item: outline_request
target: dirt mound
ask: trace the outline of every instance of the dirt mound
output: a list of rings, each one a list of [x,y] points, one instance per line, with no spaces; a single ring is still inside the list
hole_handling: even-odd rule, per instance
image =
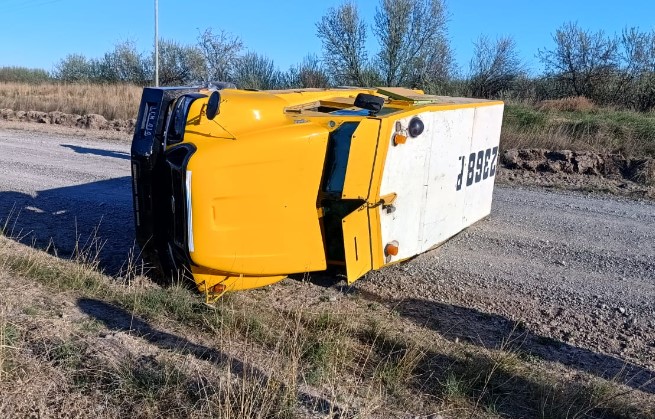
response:
[[[617,180],[627,180],[648,186],[655,186],[655,159],[649,158],[632,159],[616,154],[605,154],[589,152],[576,152],[568,150],[551,151],[544,149],[512,149],[504,152],[501,158],[501,162],[504,167],[511,170],[523,170],[535,172],[577,174],[600,176]]]
[[[628,158],[618,154],[583,152],[577,152],[569,150],[523,149],[511,149],[504,152],[501,157],[502,170],[497,174],[500,182],[522,185],[535,186],[542,186],[566,189],[608,192],[613,194],[633,196],[647,198],[655,198],[655,158]]]
[[[68,114],[57,111],[48,112],[30,111],[14,111],[10,109],[0,109],[0,120],[28,122],[57,125],[69,127],[104,130],[109,130],[129,133],[133,131],[136,123],[136,119],[122,120],[114,120],[108,121],[104,116],[96,114],[81,115],[73,114]]]

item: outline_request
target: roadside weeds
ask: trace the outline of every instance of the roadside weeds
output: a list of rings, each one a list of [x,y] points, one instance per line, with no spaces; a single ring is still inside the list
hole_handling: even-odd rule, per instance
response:
[[[549,362],[521,351],[521,331],[519,327],[497,348],[480,347],[464,342],[452,342],[425,328],[407,329],[393,308],[368,309],[369,301],[355,292],[331,312],[310,307],[291,311],[269,308],[263,295],[244,293],[227,296],[210,309],[182,284],[164,289],[153,285],[141,276],[128,277],[121,282],[98,273],[91,260],[63,261],[0,236],[0,280],[8,290],[0,304],[0,349],[1,373],[0,388],[16,387],[37,400],[30,408],[14,391],[0,403],[0,412],[13,413],[36,409],[41,413],[65,412],[72,401],[84,399],[96,417],[116,417],[138,411],[140,416],[220,417],[388,417],[408,414],[489,417],[511,416],[562,417],[649,417],[653,411],[653,395],[621,385],[622,379],[605,380]],[[61,385],[54,390],[41,381],[56,378]]]

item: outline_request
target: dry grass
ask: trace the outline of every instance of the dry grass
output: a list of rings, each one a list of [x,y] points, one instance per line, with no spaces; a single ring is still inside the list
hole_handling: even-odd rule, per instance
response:
[[[528,129],[518,129],[512,126],[504,127],[501,137],[501,146],[502,150],[513,149],[528,149],[535,148],[553,150],[591,151],[599,153],[616,153],[631,156],[650,156],[655,150],[655,143],[645,142],[633,136],[629,136],[623,139],[606,131],[596,132],[583,132],[573,133],[569,126],[557,124],[553,124],[545,127],[535,127]]]
[[[66,113],[83,115],[92,113],[102,115],[109,120],[120,119],[131,119],[136,117],[141,96],[142,88],[137,86],[114,84],[109,85],[87,84],[71,84],[49,83],[37,84],[15,83],[0,83],[0,109],[7,108],[16,111],[40,111],[45,112],[58,111]]]
[[[554,100],[545,100],[537,104],[537,109],[544,111],[566,111],[570,112],[577,111],[587,112],[596,109],[595,103],[583,96],[579,96],[577,97],[570,97]]]
[[[3,303],[0,307],[0,383],[8,376],[8,368],[11,357],[11,327],[6,315],[6,309]]]
[[[67,416],[122,417],[138,412],[137,417],[391,417],[439,414],[457,417],[649,417],[649,407],[631,391],[613,382],[578,374],[563,374],[560,367],[524,356],[514,347],[482,348],[471,344],[448,342],[432,331],[398,332],[401,320],[382,308],[373,313],[365,308],[342,317],[323,309],[276,310],[245,293],[222,299],[213,310],[206,307],[196,295],[181,287],[163,289],[137,281],[122,284],[96,272],[87,257],[78,258],[82,263],[63,261],[0,237],[0,284],[4,289],[0,301],[0,354],[5,373],[0,381],[0,413],[8,416]]]

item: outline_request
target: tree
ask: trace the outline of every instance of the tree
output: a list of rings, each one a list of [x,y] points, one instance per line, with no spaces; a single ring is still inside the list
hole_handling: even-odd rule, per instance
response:
[[[366,85],[366,80],[364,76],[367,60],[367,56],[365,48],[366,36],[366,27],[364,22],[359,16],[357,6],[351,1],[347,1],[338,7],[329,9],[317,24],[317,35],[322,41],[324,61],[336,84],[355,85]]]
[[[596,93],[603,88],[603,84],[617,68],[617,44],[615,40],[606,36],[603,31],[593,32],[581,29],[576,23],[567,23],[558,28],[553,36],[555,48],[551,50],[546,49],[538,51],[538,57],[545,66],[546,74],[563,85],[565,95],[574,95],[602,99],[601,95]]]
[[[636,28],[624,28],[619,41],[622,80],[620,97],[625,105],[640,111],[647,111],[655,108],[655,31],[643,32]]]
[[[310,54],[305,57],[299,65],[291,67],[285,75],[285,86],[292,88],[327,88],[330,84],[329,75],[316,56]]]
[[[126,42],[118,43],[111,52],[105,53],[103,58],[95,63],[96,71],[95,77],[104,82],[126,82],[141,85],[145,85],[150,78],[149,63],[142,54],[137,51],[135,44],[127,40]]]
[[[430,56],[418,57],[412,70],[410,80],[407,84],[410,87],[418,87],[426,90],[432,92],[444,91],[446,84],[453,80],[455,72],[455,64],[452,50],[448,43],[443,42],[436,46]]]
[[[438,79],[446,79],[451,75],[453,68],[453,58],[446,34],[447,15],[443,0],[381,0],[376,12],[373,30],[380,46],[377,58],[383,82],[388,86],[411,86],[425,84]]]
[[[8,82],[31,83],[42,83],[51,81],[51,75],[45,70],[36,68],[32,68],[12,66],[6,66],[4,67],[0,67],[0,82],[6,83]]]
[[[54,77],[59,80],[67,82],[87,82],[91,80],[93,76],[92,62],[83,55],[79,54],[69,54],[55,66]]]
[[[163,40],[159,41],[160,65],[160,70],[159,77],[162,85],[183,85],[201,81],[204,73],[205,65],[204,58],[201,52],[197,47],[181,45],[174,41]]]
[[[274,63],[271,59],[253,52],[248,52],[237,60],[234,70],[234,81],[239,88],[246,89],[266,90],[279,88],[282,83],[282,77],[279,71],[275,68]]]
[[[474,50],[473,57],[470,62],[470,71],[469,86],[471,94],[476,97],[491,98],[496,98],[504,91],[511,90],[516,79],[525,73],[524,66],[520,60],[514,39],[510,37],[501,37],[493,41],[485,36],[480,36],[474,44]]]
[[[204,57],[205,65],[203,76],[203,82],[218,81],[229,81],[231,78],[231,72],[238,59],[239,54],[244,46],[238,37],[234,37],[222,30],[215,34],[211,28],[203,31],[198,37],[198,47]]]

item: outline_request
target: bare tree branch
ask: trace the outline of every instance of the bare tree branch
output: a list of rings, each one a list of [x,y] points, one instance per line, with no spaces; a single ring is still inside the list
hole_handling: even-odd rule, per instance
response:
[[[234,80],[239,88],[263,90],[274,89],[281,87],[282,79],[280,72],[275,67],[273,60],[253,52],[248,52],[237,60],[234,70]]]
[[[525,73],[525,66],[520,60],[514,39],[510,37],[502,37],[493,41],[485,36],[480,36],[474,45],[473,57],[470,62],[470,67],[469,87],[472,95],[476,97],[492,98],[497,97],[504,91],[512,89],[514,81]]]
[[[618,57],[617,42],[613,39],[608,37],[601,31],[594,33],[582,29],[575,23],[565,23],[554,33],[553,38],[556,45],[553,50],[539,50],[538,57],[545,66],[546,73],[563,84],[570,94],[592,98],[595,96],[595,90],[602,85],[602,81],[616,69]]]
[[[199,34],[197,40],[197,44],[204,58],[205,63],[205,67],[202,81],[206,82],[217,81],[229,81],[231,78],[231,72],[243,47],[242,41],[237,37],[229,34],[222,30],[215,34],[212,29],[208,28]]]
[[[347,1],[338,7],[330,9],[317,24],[317,36],[322,40],[324,59],[326,65],[337,84],[345,84],[366,85],[366,80],[363,73],[366,66],[367,58],[365,47],[366,35],[366,28],[364,22],[360,19],[356,5],[351,1]]]
[[[329,76],[317,56],[310,54],[304,58],[302,62],[299,65],[291,67],[285,75],[285,86],[292,88],[327,88],[330,84]]]
[[[186,46],[170,40],[161,40],[159,49],[160,53],[160,81],[162,85],[182,85],[200,81],[204,67],[204,59],[199,49],[194,46]]]
[[[374,32],[381,47],[378,57],[383,81],[387,85],[407,85],[422,84],[430,80],[448,78],[452,72],[454,64],[451,50],[446,35],[447,14],[443,0],[381,0],[375,16]]]

